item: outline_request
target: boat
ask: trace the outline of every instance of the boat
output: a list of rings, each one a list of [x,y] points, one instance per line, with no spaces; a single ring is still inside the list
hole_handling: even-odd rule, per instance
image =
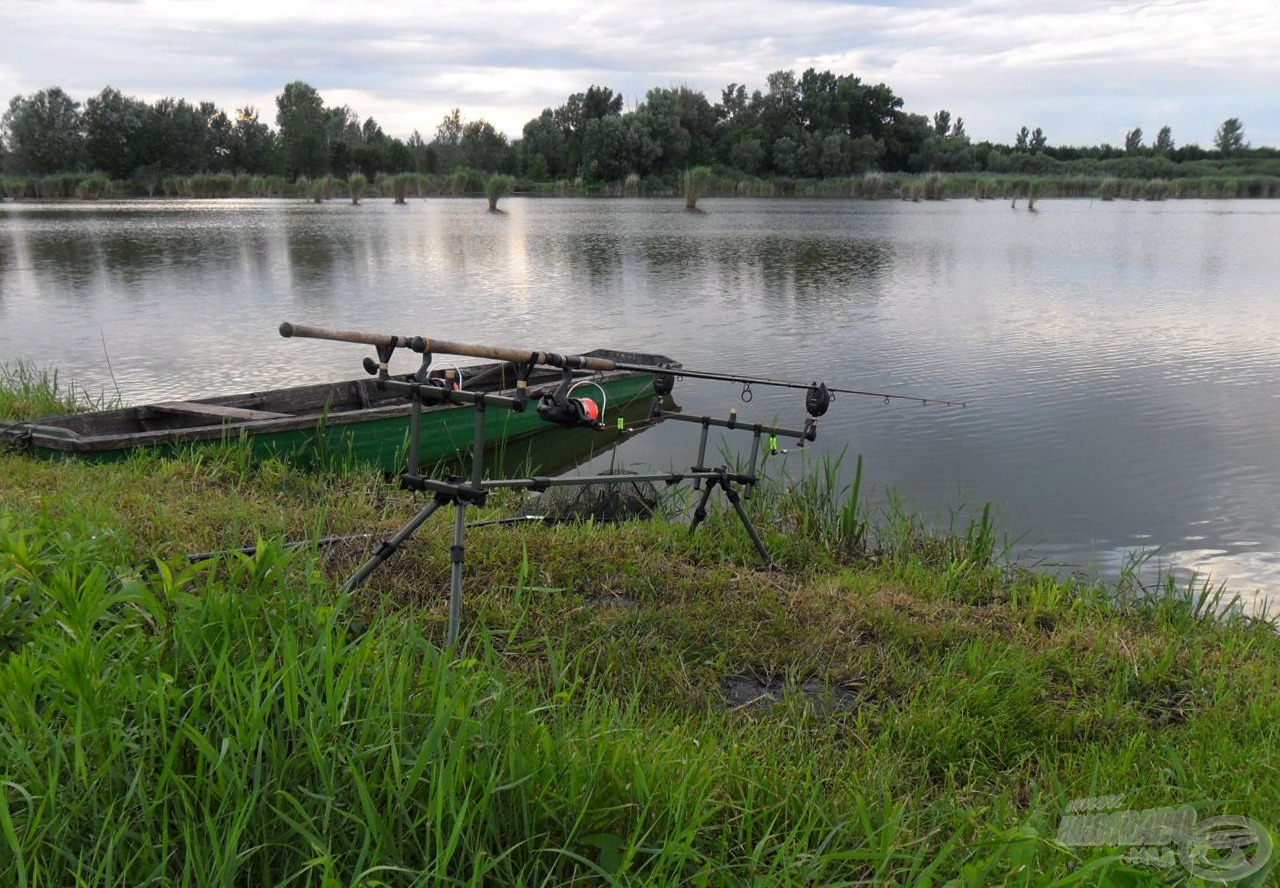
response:
[[[120,460],[143,447],[169,453],[198,444],[246,440],[256,456],[287,458],[312,466],[350,460],[397,473],[405,468],[410,403],[404,396],[379,390],[377,379],[367,378],[334,383],[310,385],[193,400],[176,400],[118,409],[43,418],[0,426],[0,447],[43,457],[70,456],[101,462]],[[654,398],[653,375],[632,370],[575,373],[581,383],[574,396],[598,399],[605,413],[600,419],[605,425],[643,415]],[[473,406],[424,403],[420,456],[423,466],[451,461],[474,445]],[[531,405],[525,412],[496,411],[486,424],[486,446],[504,446],[555,427],[541,419]],[[508,361],[460,367],[455,371],[463,390],[515,395],[516,367]],[[586,355],[676,371],[682,365],[663,355],[598,349]],[[545,367],[534,369],[527,381],[531,398],[553,390],[561,381],[561,371]],[[390,378],[412,381],[414,374],[399,374]]]

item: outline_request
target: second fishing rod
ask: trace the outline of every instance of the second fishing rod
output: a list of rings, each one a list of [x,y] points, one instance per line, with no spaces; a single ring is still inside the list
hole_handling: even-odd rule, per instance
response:
[[[420,336],[406,336],[333,330],[284,322],[279,329],[281,336],[349,342],[374,346],[379,352],[379,363],[366,366],[371,372],[385,372],[390,353],[394,348],[405,348],[421,354],[444,354],[507,361],[517,365],[536,365],[551,366],[567,370],[625,371],[731,382],[743,386],[743,399],[750,401],[750,386],[778,387],[804,390],[806,410],[814,417],[825,415],[834,394],[845,394],[947,407],[966,407],[966,402],[938,398],[831,386],[816,380],[808,383],[765,377],[681,368],[675,370],[647,365],[622,362],[600,357],[557,353],[548,351],[470,344]]]

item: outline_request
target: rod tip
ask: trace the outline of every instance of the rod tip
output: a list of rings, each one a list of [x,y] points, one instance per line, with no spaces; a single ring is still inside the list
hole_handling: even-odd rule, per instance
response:
[[[295,333],[294,325],[288,322],[282,322],[279,328],[280,335],[285,338],[291,338]]]

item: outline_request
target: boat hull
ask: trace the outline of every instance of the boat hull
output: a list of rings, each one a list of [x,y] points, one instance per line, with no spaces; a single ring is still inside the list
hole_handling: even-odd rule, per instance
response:
[[[333,410],[321,409],[311,416],[292,416],[227,404],[279,407],[280,396],[289,391],[307,392],[310,397],[327,397],[330,404],[338,393],[349,397],[356,390],[367,403],[373,380],[359,380],[327,387],[310,387],[258,395],[235,396],[198,402],[170,402],[195,410],[200,408],[265,417],[248,421],[223,421],[179,428],[146,428],[148,417],[154,417],[163,405],[34,421],[0,433],[0,443],[39,457],[75,457],[94,462],[118,461],[141,449],[168,455],[198,445],[243,441],[256,457],[284,459],[315,468],[356,462],[396,474],[405,467],[409,430],[409,405],[405,398],[385,398],[365,409]],[[474,440],[474,409],[466,405],[423,406],[420,463],[425,467],[454,460],[472,448]],[[645,414],[654,397],[651,374],[619,373],[600,376],[574,394],[608,402],[604,422],[611,424],[620,416],[629,422]],[[532,398],[526,411],[491,410],[486,413],[486,447],[524,452],[514,443],[556,428],[538,417]],[[657,364],[679,366],[660,356],[642,356]],[[490,387],[495,392],[512,394],[508,388]],[[541,391],[550,387],[550,380],[542,379]],[[125,426],[126,422],[142,426],[139,431]],[[531,385],[531,395],[541,390]],[[597,385],[605,391],[602,399]]]

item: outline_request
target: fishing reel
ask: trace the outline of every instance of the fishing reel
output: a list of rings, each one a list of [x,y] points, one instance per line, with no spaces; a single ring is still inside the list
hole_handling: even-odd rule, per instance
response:
[[[832,395],[825,383],[814,381],[806,391],[805,400],[805,407],[810,416],[815,419],[825,415],[829,408],[832,401]]]
[[[566,368],[563,373],[561,382],[553,392],[542,395],[536,407],[537,415],[545,421],[565,428],[586,427],[601,431],[604,427],[600,420],[602,411],[594,399],[585,397],[579,398],[569,397],[573,381],[572,371]]]

